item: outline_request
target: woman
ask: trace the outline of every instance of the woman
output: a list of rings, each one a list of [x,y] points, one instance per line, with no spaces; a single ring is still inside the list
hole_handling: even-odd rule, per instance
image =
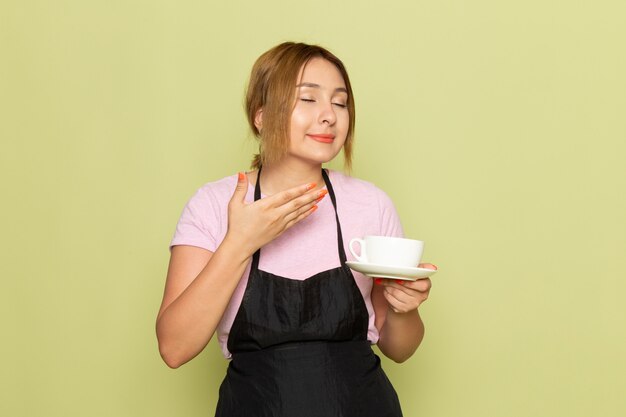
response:
[[[400,363],[411,356],[422,340],[424,329],[417,308],[429,296],[430,279],[412,282],[373,280],[346,267],[346,243],[353,237],[368,235],[403,236],[394,206],[383,192],[369,183],[321,167],[343,149],[346,163],[350,167],[354,125],[354,101],[348,75],[341,61],[322,47],[286,42],[264,53],[253,66],[245,105],[251,128],[260,141],[260,153],[254,158],[253,170],[204,185],[186,204],[171,245],[171,257],[164,296],[156,324],[161,356],[170,367],[177,368],[201,352],[216,331],[222,351],[231,361],[220,392],[216,416],[402,416],[398,399],[370,345],[376,342],[383,354]]]

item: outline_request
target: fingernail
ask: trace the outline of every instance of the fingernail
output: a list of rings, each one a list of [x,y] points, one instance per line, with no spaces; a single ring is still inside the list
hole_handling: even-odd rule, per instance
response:
[[[238,179],[239,181],[243,181],[245,178],[245,174],[243,172],[239,172],[238,175]]]
[[[404,283],[404,281],[402,280],[395,280],[396,283],[400,285],[403,285]]]
[[[316,187],[316,183],[309,183],[308,185],[307,183],[306,190],[308,191]]]
[[[315,205],[311,208],[312,212],[313,212],[317,210],[319,208],[317,207],[319,206]]]
[[[375,277],[374,282],[376,285],[381,285],[382,283],[382,278],[376,278]]]
[[[323,197],[327,194],[328,194],[328,191],[326,190],[320,190],[318,194],[318,198],[322,198]]]

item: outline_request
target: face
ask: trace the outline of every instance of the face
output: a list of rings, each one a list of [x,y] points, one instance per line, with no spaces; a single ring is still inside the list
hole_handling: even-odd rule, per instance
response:
[[[295,91],[296,97],[295,107],[291,116],[290,133],[290,148],[287,156],[315,164],[325,163],[333,159],[340,151],[346,139],[350,118],[347,106],[348,95],[343,77],[337,68],[330,62],[322,58],[313,58],[303,68]]]

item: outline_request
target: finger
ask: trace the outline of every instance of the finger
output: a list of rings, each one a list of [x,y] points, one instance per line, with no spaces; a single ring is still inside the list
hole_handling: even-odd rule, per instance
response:
[[[286,224],[292,223],[292,220],[299,218],[303,214],[307,212],[312,208],[317,206],[319,199],[316,199],[292,211],[288,212],[284,214],[284,220]]]
[[[422,298],[427,297],[430,289],[430,282],[419,282],[421,281],[425,281],[427,280],[409,281],[395,280],[387,279],[384,284],[386,288],[391,289],[393,288],[395,292],[393,293],[397,293],[400,298],[408,302],[410,298]],[[401,296],[400,293],[404,293],[408,298]]]
[[[407,312],[416,308],[419,306],[419,302],[417,305],[410,304],[398,297],[398,294],[388,290],[387,288],[383,293],[383,294],[389,305],[392,310],[397,313],[402,313]]]
[[[405,281],[400,281],[396,282],[393,280],[389,279],[383,284],[385,287],[385,291],[389,291],[397,295],[395,297],[404,297],[400,294],[404,294],[408,297],[418,296],[419,292],[413,289],[406,287]]]
[[[248,182],[247,175],[243,172],[238,172],[238,178],[235,190],[233,195],[231,199],[231,202],[243,203],[248,189]]]
[[[271,207],[278,207],[283,205],[301,196],[316,187],[316,183],[310,183],[308,184],[300,185],[278,193],[264,199],[266,203]]]
[[[414,281],[407,281],[404,286],[405,288],[409,288],[420,292],[426,292],[430,290],[432,286],[432,283],[430,279],[426,278],[425,279],[421,279]]]
[[[404,290],[395,288],[389,287],[385,288],[385,292],[396,301],[395,307],[404,311],[408,311],[417,308],[428,298],[428,294],[415,291],[407,292],[405,288]]]
[[[325,190],[320,190],[314,192],[308,193],[303,196],[293,200],[279,208],[281,214],[288,220],[290,220],[298,216],[316,204],[327,195],[328,192]]]
[[[328,192],[325,190],[317,190],[315,191],[308,192],[301,196],[293,199],[277,208],[279,210],[280,214],[286,217],[290,215],[295,215],[296,218],[301,213],[303,208],[305,211],[313,205],[318,203]],[[290,217],[289,219],[294,218]]]
[[[420,268],[422,268],[429,269],[438,270],[437,266],[433,264],[427,263],[421,263],[417,266]]]
[[[286,230],[299,222],[303,220],[317,210],[317,205],[313,205],[313,206],[309,208],[309,209],[295,217],[291,220],[286,223],[284,231],[285,230]]]

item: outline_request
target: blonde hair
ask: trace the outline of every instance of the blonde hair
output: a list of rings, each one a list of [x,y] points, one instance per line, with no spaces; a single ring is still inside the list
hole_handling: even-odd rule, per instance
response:
[[[254,135],[259,141],[259,153],[254,156],[252,163],[252,168],[258,168],[264,164],[279,161],[286,153],[289,146],[290,136],[289,131],[291,116],[295,103],[295,96],[294,91],[300,71],[307,62],[313,58],[320,57],[335,65],[342,76],[348,92],[347,107],[349,114],[349,125],[346,139],[343,147],[345,168],[349,171],[351,167],[355,118],[355,110],[353,93],[347,72],[341,60],[323,47],[301,43],[285,42],[267,51],[258,58],[252,69],[246,95],[245,109],[250,127]],[[255,118],[261,108],[263,113],[263,125],[261,131],[255,126]]]

